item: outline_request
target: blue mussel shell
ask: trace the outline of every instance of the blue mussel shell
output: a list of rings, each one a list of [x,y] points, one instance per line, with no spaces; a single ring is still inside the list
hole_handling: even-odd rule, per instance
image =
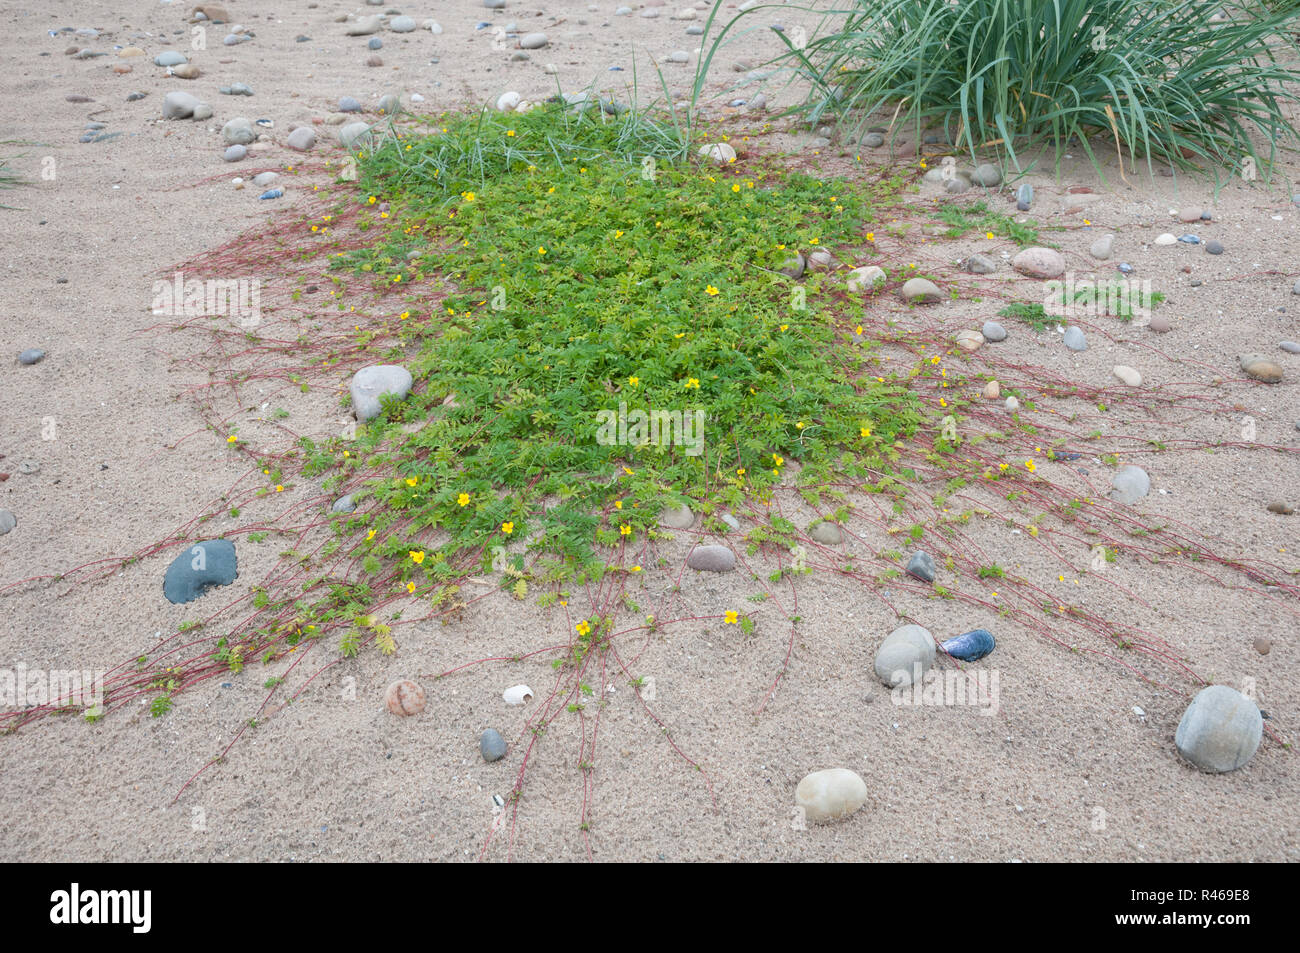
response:
[[[949,639],[941,643],[944,651],[951,656],[962,661],[973,662],[985,657],[993,651],[996,645],[993,635],[985,629],[976,629]]]

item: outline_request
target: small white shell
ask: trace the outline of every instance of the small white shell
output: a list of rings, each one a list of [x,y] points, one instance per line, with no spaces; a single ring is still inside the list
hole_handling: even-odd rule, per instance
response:
[[[527,685],[519,684],[506,689],[502,695],[504,701],[510,705],[521,705],[533,698],[533,692]]]
[[[513,111],[521,102],[522,98],[518,92],[513,91],[509,91],[502,94],[496,102],[496,107],[498,111],[505,112]]]
[[[237,177],[232,180],[232,184],[235,189],[240,189],[244,188],[244,181],[241,177]]]

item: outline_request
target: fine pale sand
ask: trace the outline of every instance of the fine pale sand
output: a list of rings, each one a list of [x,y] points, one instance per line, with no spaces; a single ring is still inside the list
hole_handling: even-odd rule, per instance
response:
[[[619,673],[609,672],[594,767],[584,790],[577,719],[563,713],[532,751],[519,810],[494,814],[493,795],[508,796],[532,738],[524,726],[556,684],[549,657],[470,668],[448,679],[421,678],[482,657],[512,656],[567,640],[571,618],[492,590],[453,620],[399,628],[395,657],[369,652],[326,671],[295,704],[272,715],[175,800],[183,784],[225,746],[266,697],[261,667],[197,685],[162,719],[136,703],[96,724],[51,717],[0,739],[0,858],[8,860],[506,860],[649,860],[1298,860],[1296,756],[1267,735],[1255,759],[1231,775],[1203,775],[1178,757],[1172,736],[1195,684],[1172,669],[1145,662],[1164,690],[1097,656],[1071,652],[997,612],[928,597],[926,588],[896,580],[887,596],[828,570],[770,585],[774,557],[741,555],[754,571],[717,576],[681,569],[700,525],[649,553],[633,595],[641,611],[678,622],[627,651],[654,684],[654,712],[671,730],[671,745]],[[278,204],[230,187],[234,176],[339,154],[329,125],[308,158],[282,148],[289,123],[328,115],[345,94],[372,110],[383,93],[422,94],[421,114],[478,105],[511,88],[534,100],[595,82],[615,90],[671,51],[697,48],[681,20],[613,16],[614,0],[525,2],[498,13],[469,0],[399,7],[419,22],[434,16],[445,32],[381,33],[383,66],[367,67],[366,38],[343,37],[343,3],[235,0],[225,6],[256,38],[231,48],[210,28],[197,80],[170,79],[151,59],[166,48],[190,52],[185,3],[49,1],[0,14],[0,138],[38,144],[3,147],[33,186],[3,193],[5,315],[0,330],[0,497],[20,522],[0,543],[0,669],[111,669],[245,594],[275,566],[278,545],[240,543],[239,581],[186,606],[165,602],[160,583],[175,546],[93,582],[10,584],[135,551],[172,536],[246,475],[248,462],[208,430],[188,394],[207,377],[184,360],[194,342],[150,328],[153,280],[307,199],[308,181],[294,179]],[[1115,411],[1072,426],[1134,436],[1129,457],[1152,474],[1152,495],[1133,508],[1145,522],[1175,522],[1206,536],[1221,556],[1273,563],[1279,575],[1300,571],[1300,518],[1265,511],[1277,499],[1300,507],[1300,357],[1279,351],[1278,340],[1298,338],[1300,210],[1289,201],[1299,164],[1289,151],[1273,185],[1234,179],[1224,184],[1109,170],[1106,183],[1081,162],[1029,177],[1037,192],[1031,218],[1070,230],[1046,233],[1081,277],[1127,260],[1165,296],[1170,334],[1095,319],[1082,355],[1008,318],[1009,340],[980,352],[1102,386],[1115,363],[1139,368],[1144,385],[1216,394],[1219,410]],[[1218,569],[1228,588],[1188,566],[1126,559],[1090,575],[1083,541],[1059,557],[1001,519],[976,519],[964,532],[981,557],[1077,606],[1157,635],[1197,674],[1254,693],[1279,738],[1294,740],[1300,707],[1297,597]],[[886,601],[942,638],[979,626],[997,633],[997,652],[973,667],[999,673],[997,713],[970,706],[898,707],[871,673],[875,646],[898,623]],[[1005,265],[987,280],[958,272],[956,258],[1015,249],[977,236],[880,250],[891,275],[909,261],[961,288],[961,299],[897,315],[906,326],[955,332],[991,317],[1007,298],[1036,299],[1040,289]],[[793,789],[807,772],[837,765],[859,772],[869,789],[865,808],[847,821],[800,829]],[[295,433],[336,434],[346,413],[327,391],[299,399],[273,380],[254,398],[288,409]],[[270,150],[224,164],[219,126],[233,116],[274,119]],[[1194,203],[1215,213],[1195,231],[1224,241],[1225,255],[1149,245],[1161,231],[1187,232],[1168,212]],[[782,120],[755,148],[860,176],[834,146],[819,156]],[[708,97],[725,104],[735,59],[760,62],[779,45],[761,29],[718,56]],[[1081,495],[1103,498],[1112,468],[1088,455],[1073,464],[1042,462],[1043,472]],[[901,543],[878,530],[876,501],[857,496],[845,549],[863,556]],[[514,63],[478,20],[547,31],[552,46]],[[1145,439],[1239,442],[1249,417],[1258,442],[1290,448],[1146,453]],[[400,719],[384,709],[384,688],[404,676],[421,680],[429,698],[423,715]],[[163,95],[186,89],[215,108],[210,121],[159,122]],[[1284,366],[1285,381],[1272,387],[1239,379],[1237,353],[1258,350]],[[257,511],[259,517],[326,496],[305,479]],[[254,405],[238,418],[248,440],[284,441]],[[512,746],[504,761],[484,764],[477,737],[495,726]],[[778,495],[773,508],[802,527],[816,514],[794,495]],[[1117,232],[1115,260],[1097,264],[1086,251],[1104,228]],[[124,134],[110,142],[77,143],[90,118]],[[507,708],[500,692],[522,681],[536,691],[529,707]],[[719,618],[725,610],[752,611],[758,627],[750,638]],[[765,693],[781,668],[797,615],[789,673],[764,706]],[[694,65],[663,67],[675,90],[687,89]],[[761,131],[767,117],[739,115],[732,135]],[[20,367],[14,356],[28,346],[48,351],[41,364]],[[215,535],[241,524],[225,515],[192,532]],[[47,33],[65,26],[99,28],[96,40]],[[253,98],[221,96],[217,87],[244,81]],[[63,52],[73,44],[110,55],[78,61]],[[139,45],[148,56],[121,60],[113,46]],[[868,170],[892,161],[883,148],[866,157]],[[925,184],[911,200],[924,205],[939,193]]]

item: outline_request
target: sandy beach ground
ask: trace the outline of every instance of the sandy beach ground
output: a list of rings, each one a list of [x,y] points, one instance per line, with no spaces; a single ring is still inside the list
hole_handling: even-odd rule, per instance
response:
[[[872,673],[872,656],[896,615],[878,594],[828,571],[770,586],[768,556],[744,557],[754,571],[715,575],[681,570],[700,523],[656,550],[668,567],[645,573],[636,597],[644,611],[675,619],[751,608],[759,625],[752,639],[719,622],[676,625],[645,641],[637,664],[655,677],[655,711],[671,729],[671,745],[622,679],[611,675],[590,787],[577,763],[578,726],[563,718],[532,751],[519,811],[494,812],[493,795],[507,796],[521,767],[529,710],[504,706],[500,691],[522,681],[544,699],[555,678],[547,659],[477,667],[425,686],[429,704],[422,716],[396,719],[382,705],[388,683],[564,640],[564,616],[495,591],[450,622],[404,630],[393,658],[368,653],[330,669],[295,703],[246,733],[225,760],[175,796],[264,700],[259,670],[202,682],[156,720],[141,703],[94,724],[53,717],[0,738],[0,858],[8,860],[505,860],[598,860],[1281,861],[1300,859],[1297,757],[1268,735],[1248,766],[1223,776],[1201,773],[1179,758],[1172,739],[1194,685],[1169,673],[1163,690],[1104,660],[1068,650],[992,612],[930,597],[927,588],[899,579],[888,598],[943,637],[981,626],[997,633],[998,711],[976,705],[899,707]],[[248,462],[207,429],[190,395],[206,379],[181,337],[150,329],[155,279],[306,201],[328,174],[293,180],[275,203],[231,186],[233,177],[342,154],[327,123],[307,157],[284,148],[288,126],[333,114],[340,96],[355,96],[369,112],[389,92],[419,115],[483,104],[512,89],[532,100],[592,84],[621,96],[633,70],[682,49],[692,62],[662,67],[676,93],[689,89],[699,41],[667,6],[659,17],[615,16],[616,2],[510,2],[504,11],[460,0],[392,8],[443,31],[381,32],[382,50],[345,34],[339,14],[373,15],[391,8],[261,0],[224,4],[253,39],[225,47],[223,27],[209,27],[206,50],[192,50],[186,3],[57,1],[11,5],[0,16],[0,139],[30,186],[2,193],[4,314],[0,329],[0,503],[19,523],[0,540],[0,669],[111,669],[242,594],[276,566],[276,546],[241,546],[239,581],[186,606],[165,602],[160,583],[175,546],[90,583],[15,582],[134,552],[171,536],[247,476]],[[1001,519],[977,520],[964,531],[987,559],[1096,613],[1158,634],[1198,674],[1253,693],[1278,738],[1294,742],[1300,721],[1300,517],[1268,512],[1269,502],[1300,503],[1300,357],[1277,346],[1300,337],[1300,211],[1291,198],[1300,163],[1286,151],[1272,183],[1135,174],[1100,177],[1080,157],[1029,179],[1037,193],[1029,218],[1051,226],[1072,273],[1111,275],[1122,260],[1164,294],[1170,332],[1095,321],[1082,354],[1010,320],[997,358],[1103,386],[1117,363],[1140,369],[1145,387],[1215,393],[1220,409],[1150,416],[1120,404],[1096,428],[1140,437],[1120,462],[1143,465],[1153,481],[1141,518],[1189,526],[1225,557],[1271,563],[1292,587],[1269,589],[1224,571],[1225,587],[1184,564],[1127,559],[1088,575],[1086,546],[1062,560]],[[1015,247],[969,234],[849,264],[913,262],[959,287],[960,297],[917,311],[882,302],[909,326],[954,332],[991,318],[1006,298],[1039,294],[1005,263]],[[804,774],[826,767],[852,768],[868,783],[865,809],[837,825],[800,825],[793,790]],[[917,160],[876,148],[861,165],[783,120],[754,147],[851,175]],[[725,109],[738,60],[760,63],[780,48],[770,31],[756,30],[717,57],[705,108],[757,134],[770,117]],[[347,412],[326,391],[299,398],[268,382],[264,401],[288,408],[295,433],[336,434]],[[219,129],[232,116],[272,119],[266,148],[227,165]],[[1113,468],[1086,454],[1079,462],[1042,464],[1081,495],[1104,497]],[[550,46],[515,62],[479,21],[547,32]],[[867,555],[891,543],[863,505],[839,549]],[[162,122],[162,98],[180,88],[213,106],[211,120]],[[1154,454],[1141,440],[1238,441],[1249,426],[1255,443],[1280,445]],[[1240,352],[1262,352],[1285,369],[1281,384],[1246,381],[1236,366]],[[168,76],[153,57],[180,49],[202,72],[193,81]],[[477,738],[494,726],[512,746],[503,762],[483,763]],[[1226,252],[1152,243],[1164,231],[1220,239]],[[994,275],[964,274],[955,262],[978,251],[1000,260]],[[816,16],[775,7],[762,22],[815,29]],[[329,499],[305,480],[276,501],[286,507]],[[773,504],[801,527],[818,515],[792,494]],[[764,704],[792,637],[784,616],[799,615],[788,675]],[[276,440],[274,426],[245,413],[241,436]],[[1088,246],[1104,233],[1117,235],[1113,261],[1094,261]],[[1170,212],[1196,205],[1213,220],[1184,226]],[[923,183],[910,200],[925,208],[943,193]],[[118,137],[78,143],[87,121]],[[20,366],[15,355],[33,346],[47,351],[40,363]],[[240,522],[223,516],[200,530],[212,536]],[[249,98],[218,93],[233,81],[253,88]],[[78,60],[70,47],[107,55]],[[794,94],[770,89],[774,106]]]

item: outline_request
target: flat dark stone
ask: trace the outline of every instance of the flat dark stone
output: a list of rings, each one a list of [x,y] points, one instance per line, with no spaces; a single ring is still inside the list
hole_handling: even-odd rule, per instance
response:
[[[173,560],[166,571],[163,584],[164,595],[170,602],[177,604],[190,602],[205,594],[211,587],[231,584],[238,577],[236,552],[233,542],[221,538],[194,543]]]

